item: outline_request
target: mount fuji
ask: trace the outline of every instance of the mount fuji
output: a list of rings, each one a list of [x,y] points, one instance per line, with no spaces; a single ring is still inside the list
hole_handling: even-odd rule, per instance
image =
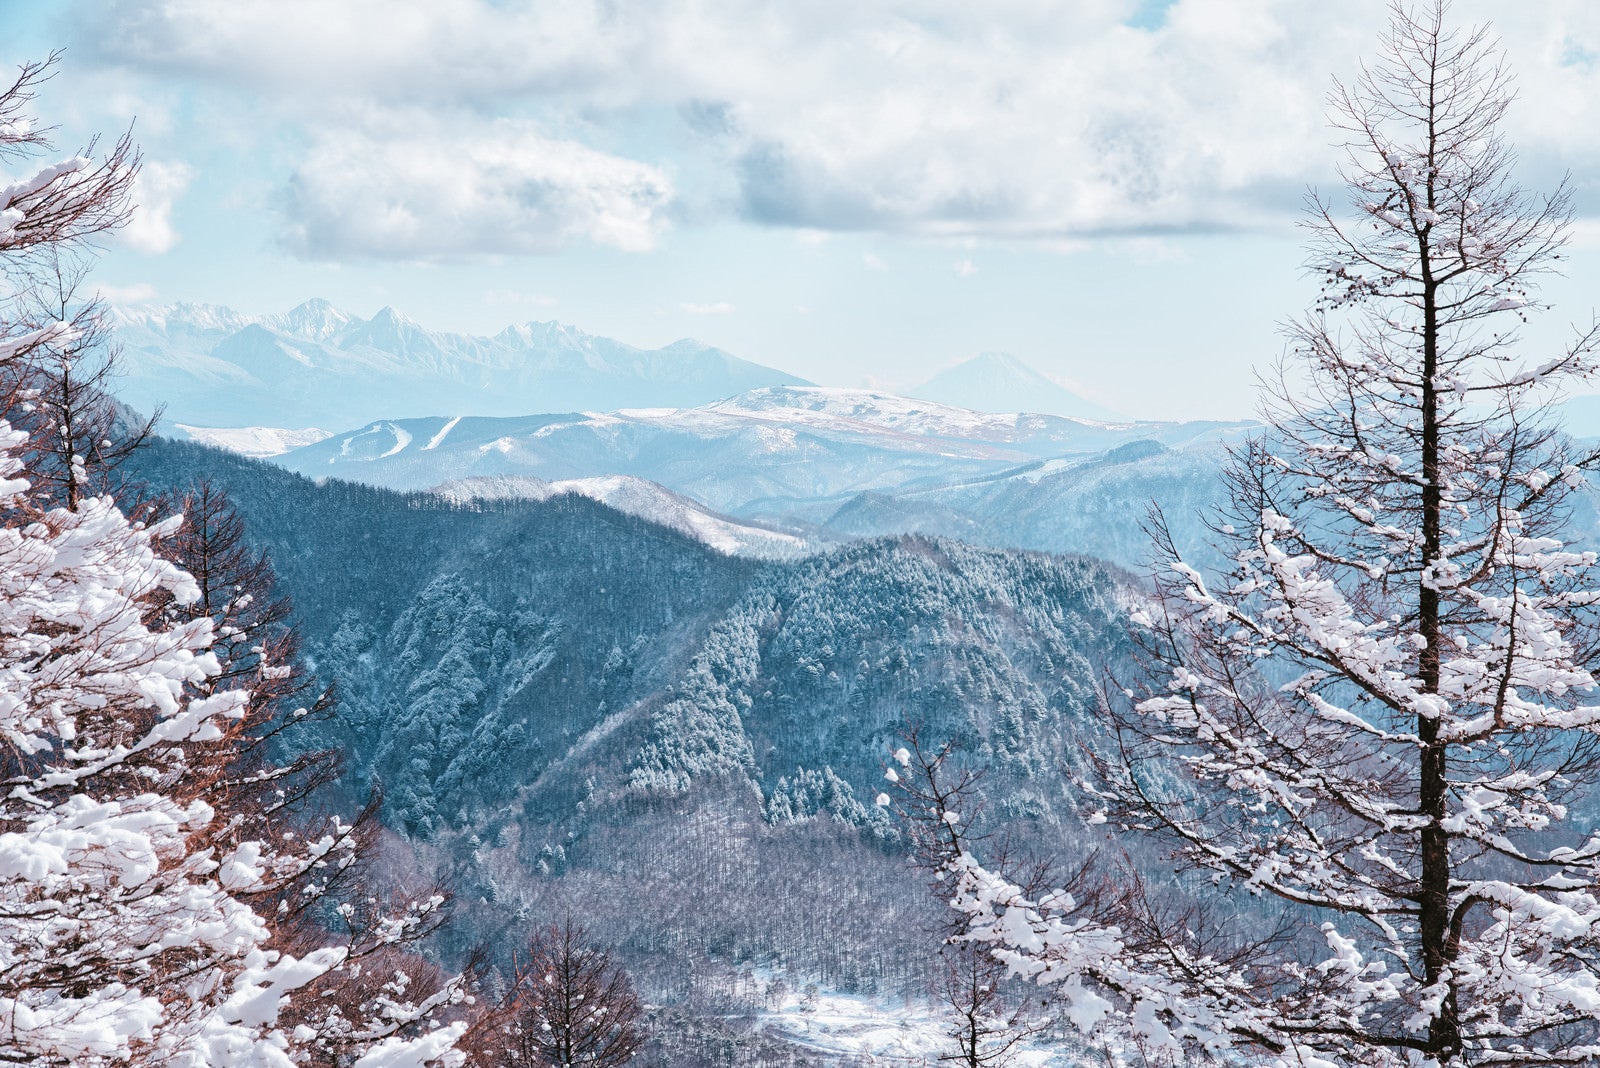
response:
[[[1124,422],[1125,417],[1074,393],[1008,353],[986,352],[940,372],[907,394],[913,397],[990,413],[1031,412],[1085,420]]]

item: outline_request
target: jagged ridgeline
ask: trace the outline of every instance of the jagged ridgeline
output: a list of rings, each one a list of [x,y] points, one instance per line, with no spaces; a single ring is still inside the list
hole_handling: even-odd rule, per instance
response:
[[[674,532],[577,497],[462,505],[344,483],[322,483],[193,444],[158,443],[138,457],[138,475],[157,487],[181,487],[202,475],[226,487],[294,600],[316,672],[339,687],[341,716],[306,728],[296,744],[345,747],[353,785],[382,782],[386,821],[454,874],[470,917],[462,940],[587,895],[606,901],[642,865],[706,914],[680,918],[680,950],[747,960],[773,959],[771,896],[745,881],[792,876],[801,857],[822,880],[820,909],[860,896],[858,944],[831,918],[780,954],[807,954],[817,976],[869,988],[884,981],[884,965],[815,960],[824,943],[852,944],[852,956],[893,956],[900,936],[880,929],[887,909],[920,909],[921,892],[899,856],[898,827],[875,803],[890,745],[909,723],[935,742],[952,739],[991,771],[984,785],[991,814],[1070,836],[1076,827],[1068,772],[1095,705],[1095,685],[1123,652],[1125,582],[1112,567],[1084,558],[1009,552],[920,537],[876,538],[796,562],[759,562],[722,555]],[[659,917],[621,909],[606,922],[660,953]]]

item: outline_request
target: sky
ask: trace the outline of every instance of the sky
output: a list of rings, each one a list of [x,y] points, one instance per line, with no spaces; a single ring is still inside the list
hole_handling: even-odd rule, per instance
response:
[[[1282,323],[1312,302],[1298,222],[1307,188],[1339,193],[1337,138],[1326,124],[1327,91],[1373,52],[1387,14],[1384,0],[806,0],[638,0],[0,0],[0,64],[64,53],[36,108],[64,153],[131,127],[144,155],[135,223],[109,243],[94,279],[108,298],[124,303],[194,301],[269,314],[317,295],[361,316],[390,305],[430,328],[490,334],[513,322],[552,319],[648,348],[689,336],[826,385],[907,388],[980,351],[1006,351],[1098,403],[1143,418],[1244,417],[1254,409],[1254,374],[1282,352]],[[1518,79],[1519,98],[1506,122],[1528,188],[1546,191],[1570,172],[1578,213],[1567,276],[1543,291],[1557,309],[1527,332],[1531,347],[1554,345],[1600,304],[1600,5],[1587,0],[1455,0],[1455,21],[1492,23]]]

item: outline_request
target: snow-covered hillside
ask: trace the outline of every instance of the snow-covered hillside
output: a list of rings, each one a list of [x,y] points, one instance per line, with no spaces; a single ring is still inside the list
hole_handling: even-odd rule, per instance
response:
[[[464,479],[472,496],[535,496],[574,491],[683,531],[728,551],[761,555],[796,551],[773,530],[797,533],[814,544],[870,534],[928,532],[993,544],[1059,551],[1093,551],[1127,563],[1144,541],[1137,524],[1150,499],[1187,502],[1208,483],[1220,460],[1219,445],[1248,431],[1252,423],[1099,422],[1044,415],[982,413],[875,391],[768,386],[696,408],[626,409],[610,413],[548,414],[516,418],[444,417],[380,420],[277,457],[275,462],[313,478],[329,477],[417,491]]]
[[[366,320],[314,299],[281,315],[252,316],[209,305],[182,304],[117,309],[113,315],[114,332],[124,351],[120,396],[134,407],[149,410],[164,404],[169,420],[201,426],[350,426],[377,418],[416,417],[447,411],[500,415],[638,405],[690,406],[714,401],[758,386],[800,384],[802,380],[689,339],[649,351],[553,322],[528,322],[485,338],[431,330],[388,307]]]
[[[544,500],[570,492],[587,497],[619,510],[676,530],[726,554],[783,560],[801,555],[813,546],[809,539],[720,516],[700,504],[647,480],[618,475],[550,482],[528,476],[504,475],[476,477],[446,482],[434,488],[433,492],[458,503],[480,500]]]
[[[188,439],[254,458],[267,458],[332,437],[331,432],[313,427],[296,429],[290,428],[256,427],[220,428],[174,424],[174,428]]]
[[[1236,434],[1246,423],[1105,423],[1036,415],[992,415],[870,391],[778,386],[759,389],[697,408],[626,409],[609,413],[551,414],[502,419],[473,417],[382,420],[284,455],[279,463],[312,477],[336,477],[405,489],[425,489],[451,479],[485,475],[529,475],[548,481],[627,475],[656,482],[720,512],[736,515],[780,514],[802,503],[833,502],[834,508],[860,493],[932,490],[1029,470],[1043,463],[1089,458],[1138,439],[1174,446]]]
[[[1078,445],[1108,433],[1116,437],[1130,422],[1111,423],[1025,412],[991,413],[878,391],[814,387],[770,387],[753,390],[706,407],[708,418],[723,417],[788,426],[800,426],[826,433],[841,434],[900,435],[907,443],[960,443],[970,448],[985,443],[1031,453],[1054,453],[1062,443]],[[672,418],[683,422],[687,417],[675,412]]]

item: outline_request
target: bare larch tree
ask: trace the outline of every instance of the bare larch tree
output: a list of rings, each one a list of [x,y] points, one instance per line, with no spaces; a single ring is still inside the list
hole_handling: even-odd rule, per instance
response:
[[[532,938],[526,955],[518,958],[514,982],[498,1011],[474,1027],[466,1042],[476,1064],[615,1068],[631,1060],[642,1044],[641,1005],[627,975],[606,950],[591,943],[583,928],[570,919],[538,930]]]
[[[1569,509],[1589,463],[1553,428],[1549,405],[1563,386],[1594,374],[1594,328],[1546,360],[1524,363],[1517,331],[1537,304],[1535,282],[1555,266],[1571,218],[1566,186],[1539,197],[1517,187],[1501,127],[1513,95],[1501,52],[1485,30],[1452,30],[1443,2],[1395,9],[1378,59],[1332,96],[1350,202],[1310,197],[1311,268],[1323,283],[1317,306],[1290,327],[1290,349],[1268,397],[1269,432],[1236,453],[1214,543],[1229,564],[1208,577],[1186,562],[1158,520],[1156,591],[1135,614],[1143,671],[1107,694],[1115,738],[1098,749],[1091,817],[1169,842],[1184,895],[1223,906],[1161,924],[1149,900],[1114,923],[1089,921],[1071,893],[1037,900],[967,857],[957,863],[974,929],[1023,973],[1057,984],[1084,1028],[1121,1027],[1172,1058],[1197,1050],[1266,1053],[1283,1064],[1397,1066],[1586,1064],[1600,1058],[1600,796],[1600,696],[1589,670],[1596,650],[1594,553],[1569,546]]]

